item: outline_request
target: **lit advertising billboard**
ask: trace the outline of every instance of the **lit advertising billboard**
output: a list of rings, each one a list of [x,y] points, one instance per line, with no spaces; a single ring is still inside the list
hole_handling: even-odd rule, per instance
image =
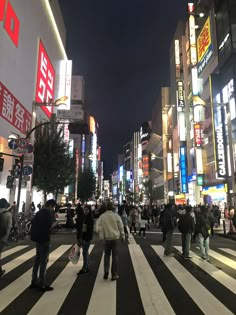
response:
[[[187,193],[188,192],[187,177],[187,161],[186,152],[186,148],[185,146],[181,146],[180,149],[180,164],[181,182],[181,190],[183,193]]]
[[[225,132],[225,128],[221,122],[218,126],[215,126],[215,135],[216,151],[217,169],[218,177],[223,178],[225,178],[227,175],[227,169],[226,148],[227,146]]]
[[[35,101],[41,103],[45,102],[48,103],[52,100],[54,99],[54,92],[55,76],[55,72],[53,66],[41,40],[40,39],[39,45],[38,58],[37,75],[36,92],[35,97]],[[50,118],[53,108],[52,106],[41,106],[42,109],[49,118]]]
[[[194,142],[196,147],[202,147],[202,135],[201,124],[197,123],[195,123],[194,126]]]
[[[183,108],[185,107],[184,94],[184,86],[183,81],[178,81],[177,84],[177,101],[178,107],[182,107]]]
[[[31,121],[32,115],[25,108],[15,97],[0,81],[0,116],[18,130],[22,133],[24,134],[31,129]]]
[[[197,39],[197,45],[198,65],[198,74],[201,74],[204,69],[208,63],[213,54],[213,45],[212,43],[211,32],[210,17],[208,17]]]

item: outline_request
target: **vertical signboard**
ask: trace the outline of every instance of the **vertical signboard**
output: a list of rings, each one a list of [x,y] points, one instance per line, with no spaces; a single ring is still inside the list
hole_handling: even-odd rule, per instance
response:
[[[40,39],[39,46],[38,56],[37,77],[36,90],[35,101],[41,103],[45,102],[46,103],[50,103],[54,98],[55,71],[49,57],[41,40]],[[50,117],[53,109],[52,106],[42,106],[41,108],[50,119]]]
[[[177,84],[177,101],[178,107],[184,108],[185,107],[184,94],[184,86],[183,81],[178,81]]]
[[[183,193],[187,193],[188,192],[187,177],[187,161],[186,152],[186,148],[185,146],[181,146],[180,149],[180,164],[181,182],[181,190]]]
[[[31,118],[32,116],[25,108],[15,97],[0,81],[0,116],[18,130],[22,133],[25,134],[29,129],[30,131],[31,122]]]
[[[201,124],[197,123],[195,123],[194,126],[194,139],[195,147],[202,147],[202,133]]]

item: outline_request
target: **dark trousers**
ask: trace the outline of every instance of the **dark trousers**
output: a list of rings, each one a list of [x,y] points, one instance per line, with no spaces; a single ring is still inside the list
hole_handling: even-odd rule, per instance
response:
[[[111,275],[115,275],[117,274],[118,260],[118,241],[120,240],[105,240],[104,253],[105,253],[104,260],[104,273],[109,273],[110,265],[110,257],[112,253]]]
[[[145,234],[146,228],[140,228],[139,232],[139,236],[141,236],[141,232],[143,232],[143,237],[145,237]]]
[[[82,240],[81,245],[82,245],[83,253],[83,265],[82,270],[86,272],[87,270],[88,272],[89,266],[89,255],[88,251],[90,246],[90,241],[88,241]]]
[[[36,242],[36,255],[34,261],[32,276],[32,282],[35,283],[39,283],[40,286],[45,286],[46,284],[46,270],[49,256],[50,250],[50,244],[49,242],[39,243]]]

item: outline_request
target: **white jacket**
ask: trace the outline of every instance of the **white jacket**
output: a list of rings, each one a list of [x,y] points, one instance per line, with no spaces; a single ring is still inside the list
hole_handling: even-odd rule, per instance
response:
[[[108,210],[100,216],[97,222],[97,232],[99,233],[99,237],[100,239],[109,240],[114,240],[122,238],[124,238],[124,227],[120,216],[112,211]]]

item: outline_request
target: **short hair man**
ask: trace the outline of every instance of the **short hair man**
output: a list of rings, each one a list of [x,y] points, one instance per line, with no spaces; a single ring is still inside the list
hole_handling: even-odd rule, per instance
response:
[[[56,205],[56,201],[53,199],[51,199],[46,202],[44,207],[39,210],[32,221],[31,234],[31,240],[36,243],[36,254],[34,262],[32,276],[32,280],[30,288],[38,288],[43,291],[50,291],[54,288],[46,284],[46,271],[50,250],[50,239],[51,231],[53,227],[54,223],[54,212]]]
[[[2,269],[1,258],[1,256],[3,249],[7,243],[12,225],[12,215],[10,209],[6,209],[10,206],[5,198],[1,198],[0,201],[0,278],[4,275],[5,271],[5,270]]]
[[[120,238],[125,239],[124,231],[124,227],[121,218],[118,214],[113,211],[113,206],[111,202],[108,202],[106,206],[106,211],[100,216],[98,220],[97,227],[100,237],[105,240],[104,249],[105,256],[104,259],[104,280],[108,279],[110,266],[110,257],[112,252],[112,263],[111,268],[112,280],[116,280],[120,278],[119,277],[117,272],[118,264],[118,243]]]

